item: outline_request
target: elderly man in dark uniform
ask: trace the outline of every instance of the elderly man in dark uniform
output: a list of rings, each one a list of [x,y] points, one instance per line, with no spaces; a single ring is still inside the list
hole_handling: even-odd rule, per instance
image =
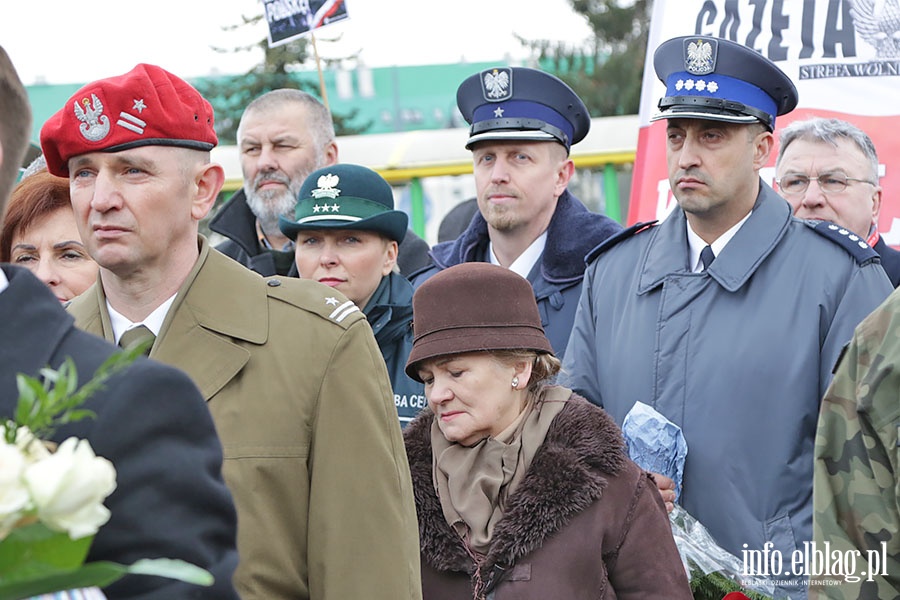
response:
[[[786,563],[811,538],[813,449],[818,408],[841,349],[851,338],[854,327],[889,295],[891,287],[874,250],[831,225],[793,218],[790,206],[758,177],[773,151],[775,118],[792,110],[799,100],[793,83],[778,67],[751,49],[723,39],[695,36],[667,40],[655,51],[654,66],[667,91],[653,120],[665,119],[669,182],[679,206],[659,225],[639,224],[593,250],[564,365],[568,385],[605,408],[620,425],[637,401],[650,405],[682,429],[688,446],[680,504],[703,523],[726,550],[740,557],[744,551],[778,553]],[[658,479],[665,500],[672,502],[671,480]],[[791,593],[806,593],[788,574]]]
[[[176,369],[141,358],[114,377],[82,405],[96,416],[59,427],[51,439],[58,443],[71,436],[88,441],[96,454],[111,461],[116,470],[117,488],[105,503],[112,515],[92,541],[86,561],[111,561],[129,565],[142,558],[178,558],[207,569],[216,579],[212,587],[200,587],[157,577],[128,576],[102,590],[109,599],[168,600],[174,598],[238,599],[231,580],[238,560],[235,544],[236,520],[233,502],[222,478],[222,449],[204,400],[189,378]],[[18,373],[37,377],[44,367],[58,368],[68,357],[74,361],[80,384],[88,381],[116,347],[78,329],[50,290],[27,270],[3,264],[0,277],[0,421],[15,416]],[[31,115],[25,90],[5,52],[0,48],[0,159],[0,211],[1,215],[29,141]]]
[[[131,330],[142,330],[156,336],[149,356],[185,369],[203,393],[225,449],[224,476],[237,506],[239,564],[233,580],[243,600],[317,598],[417,599],[420,595],[417,528],[408,466],[384,362],[363,313],[340,292],[312,281],[279,277],[264,279],[213,249],[197,231],[225,181],[222,167],[210,161],[209,152],[217,142],[211,105],[189,84],[157,66],[140,64],[127,74],[87,84],[42,126],[41,141],[49,172],[70,178],[72,202],[83,243],[100,267],[99,281],[68,306],[79,327],[118,342]]]
[[[543,326],[556,354],[561,357],[565,349],[580,292],[584,269],[583,258],[591,248],[622,229],[609,217],[591,212],[566,189],[574,171],[574,164],[569,155],[570,147],[584,138],[590,128],[590,116],[581,99],[561,80],[541,71],[527,68],[505,67],[486,70],[468,78],[458,87],[457,102],[462,115],[471,125],[467,148],[472,150],[479,212],[456,240],[435,245],[431,253],[434,265],[412,277],[415,288],[440,270],[465,262],[488,262],[509,268],[532,283]]]
[[[900,252],[887,245],[877,228],[882,199],[883,190],[879,183],[879,162],[874,143],[865,132],[846,120],[815,118],[794,122],[780,132],[780,143],[776,165],[776,182],[780,193],[788,201],[799,218],[830,221],[845,228],[868,243],[879,254],[882,265],[895,288],[900,284]]]

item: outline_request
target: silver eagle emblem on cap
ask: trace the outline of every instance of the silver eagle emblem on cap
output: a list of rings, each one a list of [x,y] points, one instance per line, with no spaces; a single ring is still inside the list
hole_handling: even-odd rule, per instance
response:
[[[702,40],[695,41],[685,41],[685,47],[684,64],[687,72],[697,75],[703,75],[711,73],[715,70],[716,52],[716,48],[713,42]]]
[[[91,93],[91,99],[83,98],[80,103],[76,100],[74,103],[74,111],[77,118],[82,122],[79,127],[80,132],[85,139],[95,142],[101,140],[107,136],[110,130],[110,121],[108,117],[102,114],[104,106],[96,95]]]
[[[329,173],[320,176],[317,181],[318,188],[311,190],[311,195],[315,198],[335,198],[340,195],[341,190],[335,187],[339,182],[339,176]]]
[[[492,102],[497,102],[509,99],[512,95],[512,71],[508,68],[500,69],[496,68],[483,72],[482,83],[482,89],[485,100]]]

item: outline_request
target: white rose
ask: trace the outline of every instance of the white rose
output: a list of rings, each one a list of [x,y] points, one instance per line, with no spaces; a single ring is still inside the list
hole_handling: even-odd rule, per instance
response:
[[[69,438],[62,443],[55,453],[25,468],[24,479],[36,506],[39,518],[48,527],[54,530],[67,532],[73,540],[95,534],[99,528],[109,520],[110,512],[101,502],[116,489],[115,470],[111,462],[95,455],[88,441]]]
[[[6,537],[11,529],[27,509],[29,504],[29,493],[23,482],[23,475],[26,464],[24,455],[16,446],[0,441],[0,540]]]
[[[28,462],[35,462],[43,459],[51,454],[43,441],[34,436],[30,429],[24,426],[18,428],[16,432],[16,444],[23,453]]]

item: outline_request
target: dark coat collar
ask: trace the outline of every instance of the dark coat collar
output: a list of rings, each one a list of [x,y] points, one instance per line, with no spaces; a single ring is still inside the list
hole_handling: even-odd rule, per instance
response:
[[[621,230],[621,226],[610,218],[590,211],[567,190],[558,198],[558,204],[547,230],[547,243],[541,259],[541,275],[546,280],[555,283],[576,282],[582,280],[585,267],[584,258],[589,251],[605,239]],[[488,226],[480,212],[476,212],[468,227],[456,240],[439,244],[432,248],[431,255],[436,265],[442,269],[466,262],[478,262],[483,260],[489,241]]]
[[[391,272],[382,279],[363,311],[366,315],[380,348],[385,347],[406,335],[411,326],[412,316],[412,303],[413,289],[409,281],[399,274]]]
[[[495,528],[490,550],[481,572],[487,572],[495,565],[509,567],[531,552],[541,547],[542,543],[561,529],[577,514],[599,499],[608,482],[604,475],[616,475],[621,469],[625,460],[624,444],[618,429],[607,414],[573,393],[564,409],[553,421],[544,442],[519,487],[510,498],[506,513]],[[461,539],[447,523],[433,485],[430,434],[434,414],[427,408],[404,431],[419,522],[420,543],[423,560],[437,570],[473,573],[475,567]]]
[[[74,320],[63,308],[60,302],[44,284],[25,269],[4,264],[2,268],[9,281],[9,286],[0,293],[0,317],[3,323],[0,327],[0,361],[3,377],[11,377],[20,372],[34,375],[36,369],[49,365],[52,357],[66,335],[73,330]],[[0,389],[15,389],[15,381],[2,381]]]
[[[254,256],[260,253],[259,242],[256,227],[256,218],[246,201],[244,190],[240,188],[231,197],[216,213],[209,222],[209,229],[232,240],[250,256]]]

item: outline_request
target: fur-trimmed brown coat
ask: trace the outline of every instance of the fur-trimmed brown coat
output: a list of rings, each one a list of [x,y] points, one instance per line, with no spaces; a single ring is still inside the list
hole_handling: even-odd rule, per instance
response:
[[[434,414],[427,408],[404,431],[418,513],[424,600],[491,599],[495,600],[562,599],[691,599],[689,585],[675,545],[662,501],[653,480],[626,457],[621,431],[604,411],[574,394],[551,425],[544,442],[494,530],[491,546],[479,569],[463,541],[446,522],[433,483],[430,432]]]

